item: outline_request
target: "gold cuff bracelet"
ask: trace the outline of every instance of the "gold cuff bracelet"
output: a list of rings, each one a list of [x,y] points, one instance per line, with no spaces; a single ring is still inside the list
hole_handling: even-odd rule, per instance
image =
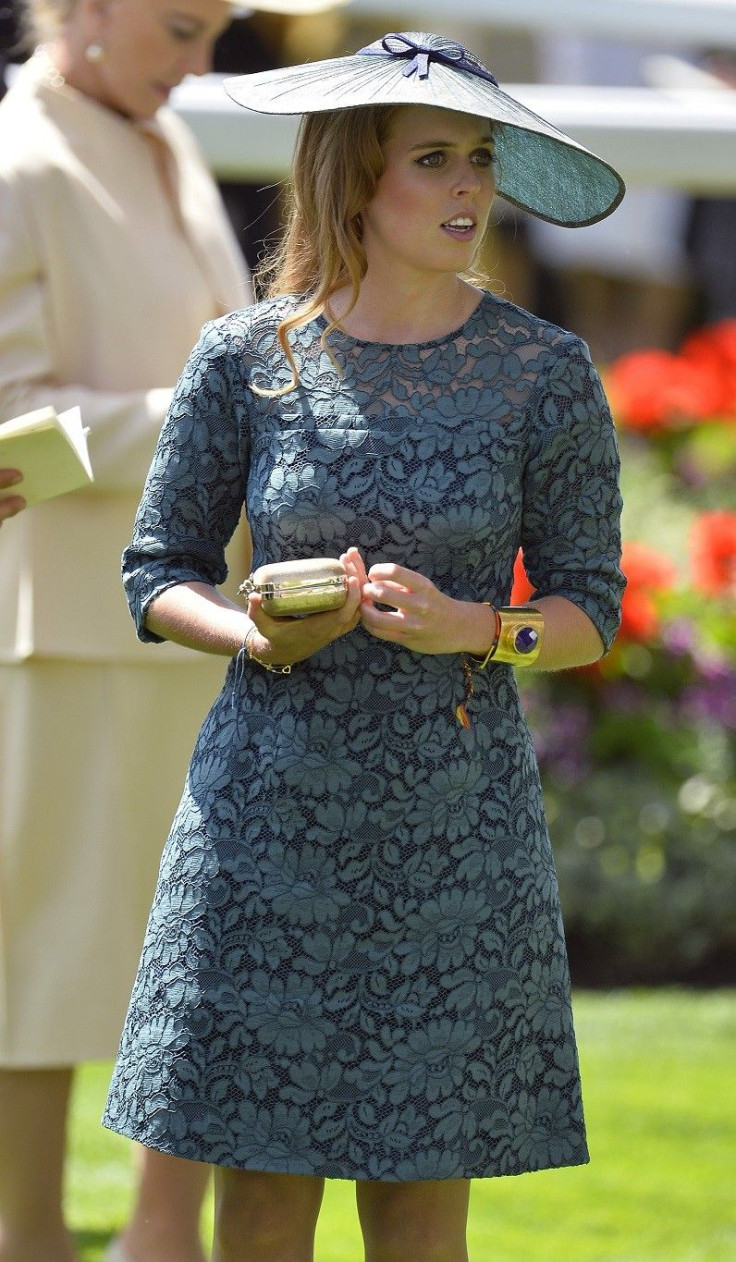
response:
[[[499,608],[497,612],[500,623],[500,628],[495,647],[486,660],[510,664],[518,668],[528,668],[536,662],[541,651],[544,629],[544,616],[542,611],[529,605],[523,606]]]

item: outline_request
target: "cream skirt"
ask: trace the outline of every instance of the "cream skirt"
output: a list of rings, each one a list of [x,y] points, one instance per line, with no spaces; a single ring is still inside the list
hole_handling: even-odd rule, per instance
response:
[[[0,665],[0,1067],[49,1067],[114,1056],[135,975],[160,857],[179,798],[197,731],[224,679],[228,659],[193,654],[188,661],[127,665],[34,661],[18,665]]]

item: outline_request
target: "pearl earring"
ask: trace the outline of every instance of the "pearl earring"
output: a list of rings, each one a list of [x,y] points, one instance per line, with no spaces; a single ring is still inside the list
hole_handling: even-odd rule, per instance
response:
[[[92,42],[85,50],[85,56],[89,63],[98,63],[104,58],[104,50],[101,44],[97,42]]]

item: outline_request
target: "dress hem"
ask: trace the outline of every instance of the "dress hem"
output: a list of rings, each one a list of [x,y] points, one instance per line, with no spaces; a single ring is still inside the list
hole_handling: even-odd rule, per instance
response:
[[[256,1164],[255,1160],[244,1163],[235,1163],[224,1160],[214,1160],[211,1155],[198,1154],[190,1150],[185,1152],[178,1150],[174,1145],[153,1143],[149,1138],[144,1139],[134,1128],[119,1127],[103,1116],[102,1124],[105,1128],[143,1146],[166,1155],[230,1169],[263,1173],[284,1174],[356,1182],[380,1182],[397,1183],[435,1181],[449,1179],[468,1180],[488,1178],[520,1176],[549,1170],[579,1167],[590,1163],[590,1157],[587,1147],[575,1157],[559,1163],[551,1162],[503,1169],[498,1166],[480,1170],[464,1168],[455,1172],[447,1173],[445,1169],[431,1174],[414,1173],[411,1178],[386,1171],[380,1175],[365,1172],[355,1173],[338,1172],[334,1166],[307,1169],[297,1161],[285,1161],[280,1164],[274,1162]]]

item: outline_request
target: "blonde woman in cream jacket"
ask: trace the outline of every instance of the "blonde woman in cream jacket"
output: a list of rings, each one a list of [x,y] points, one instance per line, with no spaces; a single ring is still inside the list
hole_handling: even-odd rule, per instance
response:
[[[61,1215],[67,1105],[75,1064],[116,1053],[166,829],[203,709],[219,691],[222,664],[166,645],[153,661],[131,632],[119,577],[120,559],[174,384],[203,323],[252,300],[247,274],[217,191],[188,130],[166,105],[167,95],[186,74],[209,70],[212,44],[234,13],[227,0],[54,0],[27,6],[39,36],[48,40],[18,72],[0,107],[0,421],[48,404],[80,407],[96,477],[93,488],[35,506],[2,525],[0,541],[0,1262],[72,1262],[77,1256]],[[197,1231],[205,1167],[147,1152],[134,1219],[107,1254],[121,1262],[203,1262]],[[22,482],[10,488],[3,473],[3,518],[18,506]],[[232,565],[235,579],[246,563],[244,547]]]

